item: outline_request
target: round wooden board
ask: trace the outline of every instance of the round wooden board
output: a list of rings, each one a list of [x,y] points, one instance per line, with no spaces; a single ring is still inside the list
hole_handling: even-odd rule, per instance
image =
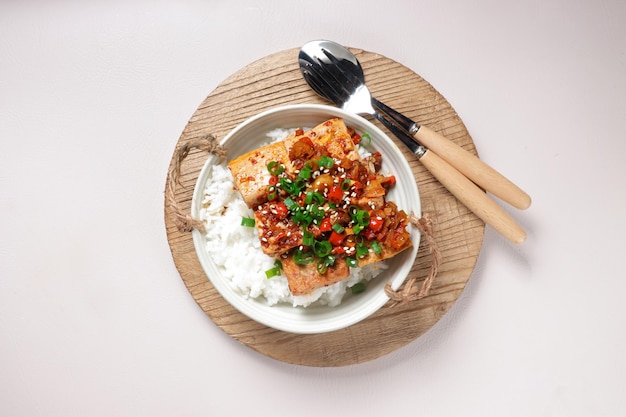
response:
[[[302,335],[283,332],[262,325],[241,314],[222,298],[209,281],[198,260],[190,232],[182,232],[177,229],[172,208],[167,203],[166,190],[165,221],[168,239],[175,264],[187,288],[200,307],[225,333],[254,350],[279,361],[306,366],[331,367],[358,364],[378,358],[410,343],[429,329],[446,313],[462,292],[473,270],[483,241],[484,223],[457,201],[419,162],[416,157],[397,141],[409,161],[419,188],[423,214],[431,217],[435,223],[434,236],[443,258],[439,271],[427,297],[403,306],[393,306],[389,303],[367,319],[345,329],[323,334]],[[297,48],[279,52],[252,63],[225,80],[205,99],[193,115],[182,133],[177,146],[210,134],[221,140],[229,131],[248,118],[262,111],[281,105],[300,103],[328,104],[309,88],[298,69]],[[374,96],[415,120],[432,128],[471,152],[477,153],[473,142],[463,123],[451,106],[429,83],[409,69],[383,56],[350,47],[362,64],[368,85]],[[174,186],[174,196],[180,208],[189,213],[194,185],[208,154],[197,150],[188,155],[181,166],[180,185]],[[412,271],[421,281],[428,275],[432,260],[423,238]],[[389,132],[375,121],[384,131]]]

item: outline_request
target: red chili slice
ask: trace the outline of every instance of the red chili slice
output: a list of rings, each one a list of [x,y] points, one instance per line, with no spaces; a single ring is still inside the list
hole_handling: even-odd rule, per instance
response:
[[[276,216],[280,219],[284,219],[286,218],[288,214],[288,209],[287,207],[284,203],[280,202],[276,203],[274,208],[276,212]]]
[[[321,232],[327,232],[332,230],[332,227],[331,222],[329,217],[325,217],[320,224],[319,228]]]
[[[329,242],[334,246],[339,246],[343,241],[345,237],[345,233],[337,233],[337,232],[333,230],[329,239]]]
[[[333,185],[330,190],[327,197],[329,202],[335,204],[339,204],[343,199],[344,193],[342,189],[339,186]]]
[[[379,232],[382,227],[384,223],[384,220],[379,218],[378,216],[372,216],[370,217],[370,221],[369,228],[374,232]]]

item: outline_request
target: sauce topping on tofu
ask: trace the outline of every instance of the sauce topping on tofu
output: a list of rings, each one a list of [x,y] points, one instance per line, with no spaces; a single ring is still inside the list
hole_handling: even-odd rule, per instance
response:
[[[263,252],[276,258],[283,274],[287,277],[293,295],[307,294],[319,287],[331,285],[349,277],[350,269],[391,258],[412,245],[408,230],[409,220],[407,214],[386,198],[387,191],[397,183],[395,176],[381,174],[382,155],[376,152],[361,160],[356,147],[363,138],[338,117],[324,122],[309,131],[298,129],[285,139],[241,156],[228,164],[246,204],[254,210],[255,223]]]

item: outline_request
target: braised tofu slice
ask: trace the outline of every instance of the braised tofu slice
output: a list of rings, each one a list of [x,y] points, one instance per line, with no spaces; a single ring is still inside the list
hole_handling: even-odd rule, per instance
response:
[[[355,161],[359,159],[359,155],[356,146],[353,141],[348,129],[345,124],[344,120],[340,118],[334,118],[318,125],[312,129],[317,144],[324,147],[331,157],[341,159],[347,159]]]
[[[339,118],[332,118],[316,126],[308,131],[298,132],[299,134],[291,135],[284,140],[286,150],[289,155],[294,157],[293,162],[296,158],[302,159],[299,154],[301,150],[293,148],[303,144],[302,138],[306,138],[316,147],[324,148],[327,154],[333,158],[342,159],[348,159],[354,161],[359,160],[359,155],[357,149],[347,128],[343,119]]]
[[[256,208],[259,204],[267,202],[267,186],[270,176],[267,166],[270,161],[275,161],[284,165],[288,162],[288,155],[282,142],[277,142],[242,155],[237,158],[230,161],[228,165],[232,173],[238,190],[241,194],[246,204],[251,208]]]
[[[322,287],[329,286],[348,278],[350,271],[345,261],[336,261],[334,265],[328,267],[324,274],[320,274],[317,270],[315,262],[305,265],[299,265],[294,262],[293,257],[290,256],[281,260],[283,267],[283,273],[288,280],[290,291],[294,296],[308,294],[317,289]]]

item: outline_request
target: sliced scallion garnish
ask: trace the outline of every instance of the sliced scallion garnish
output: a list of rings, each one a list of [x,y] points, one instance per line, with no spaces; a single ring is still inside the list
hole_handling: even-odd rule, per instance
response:
[[[318,205],[322,205],[324,202],[324,198],[322,194],[318,192],[314,191],[307,191],[305,197],[305,204],[309,204],[314,203]]]
[[[359,294],[365,291],[366,289],[366,287],[364,283],[362,282],[361,282],[354,284],[351,288],[351,293],[354,295]]]
[[[367,255],[369,251],[368,247],[362,244],[358,244],[356,247],[356,254],[357,258],[362,258]]]
[[[273,267],[265,271],[266,278],[269,279],[273,277],[281,275],[281,269],[277,267]]]
[[[326,155],[324,155],[319,159],[318,164],[321,167],[328,168],[332,168],[334,165],[334,159]]]
[[[328,241],[315,241],[313,245],[313,249],[316,256],[322,258],[330,254],[332,250],[332,244]]]
[[[298,175],[298,178],[303,179],[307,179],[311,178],[312,173],[312,169],[307,165],[305,165],[300,171]]]
[[[314,237],[312,232],[308,231],[304,231],[303,234],[302,244],[305,246],[313,246],[315,242]]]
[[[382,252],[382,248],[381,244],[377,241],[373,241],[371,245],[371,247],[375,254],[380,255]]]
[[[315,257],[313,252],[305,252],[299,249],[296,249],[293,255],[293,259],[296,264],[301,265],[306,265],[311,263],[314,261]]]
[[[288,197],[283,201],[286,206],[288,209],[288,210],[293,212],[297,210],[299,207],[299,206],[296,201],[291,198],[292,197]]]
[[[242,226],[249,227],[254,227],[255,225],[255,219],[253,218],[246,217],[242,217],[241,224]]]
[[[283,165],[276,161],[271,161],[267,164],[267,168],[270,174],[275,176],[279,175],[284,172],[285,168]]]
[[[361,136],[361,141],[360,139],[359,145],[365,147],[369,146],[371,143],[371,136],[367,133],[363,133]]]

